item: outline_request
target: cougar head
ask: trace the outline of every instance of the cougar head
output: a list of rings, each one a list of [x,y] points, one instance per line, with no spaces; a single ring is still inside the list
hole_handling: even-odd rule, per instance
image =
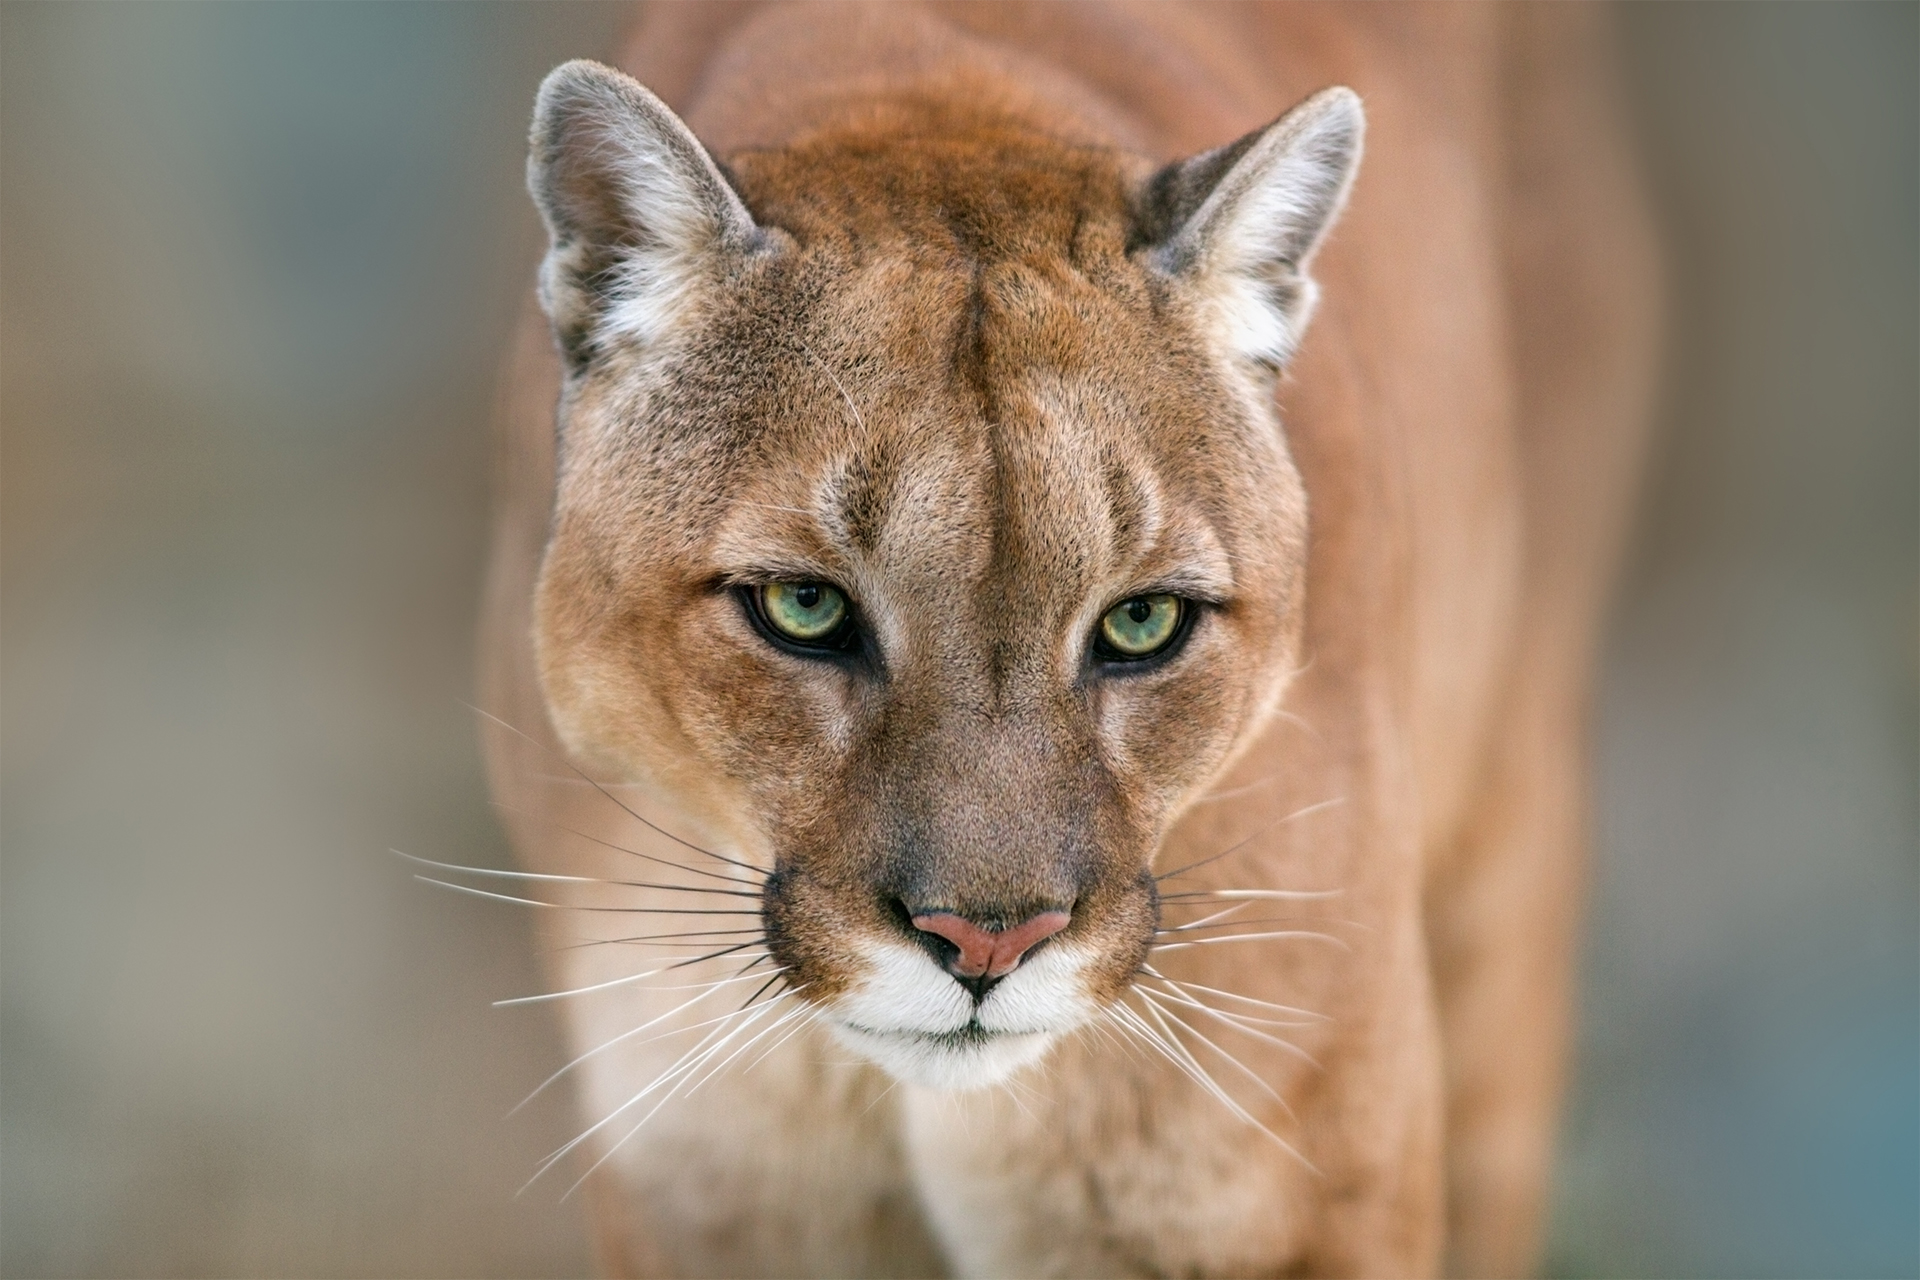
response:
[[[1233,144],[1163,169],[1116,150],[1067,145],[1019,118],[908,97],[780,147],[715,158],[658,99],[618,71],[578,61],[553,72],[539,95],[529,178],[552,239],[541,290],[565,363],[555,512],[536,597],[536,650],[551,717],[571,753],[598,770],[647,783],[767,873],[761,902],[767,941],[785,979],[853,1049],[907,1080],[965,1088],[1001,1079],[1128,989],[1158,927],[1155,854],[1172,821],[1263,723],[1295,667],[1302,623],[1307,500],[1273,409],[1273,379],[1300,339],[1315,301],[1307,266],[1352,182],[1364,123],[1356,96],[1333,88]]]

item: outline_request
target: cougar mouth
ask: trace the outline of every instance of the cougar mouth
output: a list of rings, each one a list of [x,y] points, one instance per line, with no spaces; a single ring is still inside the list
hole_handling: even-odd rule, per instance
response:
[[[978,998],[919,947],[876,942],[866,947],[864,978],[829,1010],[826,1022],[842,1045],[902,1080],[943,1089],[969,1090],[995,1084],[1041,1057],[1059,1036],[1092,1017],[1096,1011],[1080,977],[1088,958],[1082,949],[1068,944],[1046,948]]]
[[[840,1044],[905,1082],[943,1090],[962,1091],[989,1087],[1042,1057],[1060,1033],[1050,1030],[992,1031],[973,1021],[953,1031],[880,1030],[829,1018],[828,1023]]]

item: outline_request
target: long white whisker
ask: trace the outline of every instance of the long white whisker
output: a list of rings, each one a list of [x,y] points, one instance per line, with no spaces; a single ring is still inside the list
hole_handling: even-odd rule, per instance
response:
[[[1263,1124],[1220,1087],[1184,1046],[1180,1045],[1181,1051],[1212,1087],[1211,1092],[1239,1117],[1257,1129],[1313,1172],[1319,1172],[1302,1153]],[[1147,1001],[1145,1005],[1146,1010],[1160,1026],[1170,1040],[1179,1045],[1178,1037],[1166,1024],[1167,1014],[1155,1003]],[[1250,1072],[1229,1055],[1225,1054],[1204,1037],[1194,1033],[1188,1031],[1212,1047],[1234,1065],[1251,1076]],[[1270,1092],[1271,1088],[1254,1076],[1255,1080]],[[1285,1103],[1281,1099],[1281,1105],[1285,1107]]]
[[[742,1071],[743,1075],[749,1073],[794,1037],[819,1020],[822,1010],[815,1008],[810,1010],[808,1016],[790,1031],[770,1046]]]
[[[588,877],[472,867],[446,863],[409,854],[396,849],[389,849],[390,853],[417,864],[464,874],[530,881],[592,884],[623,888],[634,888],[740,897],[762,901],[763,895],[756,891],[715,889],[702,886],[686,886],[647,882],[639,882]],[[733,883],[746,883],[741,881],[729,881]]]
[[[555,903],[492,892],[416,874],[413,878],[420,882],[484,898],[524,905],[546,908],[569,909],[565,904]]]
[[[1254,926],[1288,924],[1296,923],[1307,917],[1295,916],[1285,917],[1239,918],[1218,922],[1210,918],[1175,926],[1168,926],[1157,929],[1156,934],[1167,934],[1229,928],[1249,928]],[[1241,903],[1236,909],[1243,909],[1255,905],[1251,903]]]
[[[639,1103],[690,1058],[725,1032],[723,1026],[709,1031],[700,1041],[686,1051],[651,1084],[635,1094],[603,1118],[551,1153],[538,1164],[533,1175],[517,1194],[522,1194],[569,1153],[629,1108]]]
[[[494,1001],[492,1007],[506,1007],[538,1003],[592,993],[636,982],[678,969],[683,966],[677,963],[583,987]],[[651,990],[683,990],[699,988],[709,989],[736,981],[746,981],[765,977],[765,974],[755,974],[748,978],[733,978],[707,983],[657,987]],[[707,942],[689,945],[712,945]]]
[[[1264,1129],[1250,1114],[1225,1092],[1197,1060],[1169,1031],[1164,1035],[1156,1031],[1137,1013],[1123,1005],[1110,1006],[1117,1017],[1117,1024],[1129,1029],[1233,1113],[1248,1123]]]
[[[1194,801],[1193,805],[1210,804],[1268,788],[1292,775],[1284,772],[1270,775],[1260,780],[1223,791],[1211,792]]]
[[[738,1011],[728,1015],[695,1045],[687,1050],[652,1082],[637,1092],[607,1115],[546,1157],[539,1165],[528,1186],[569,1153],[625,1112],[668,1083],[683,1076],[685,1072],[703,1062],[742,1030],[751,1025],[778,1003],[778,999],[750,1011]],[[735,1019],[745,1019],[730,1032],[725,1024]]]
[[[494,807],[504,812],[526,817],[558,830],[618,852],[692,875],[700,876],[751,889],[757,882],[727,874],[690,866],[592,835],[548,818],[541,814],[494,801]],[[741,861],[735,864],[753,871],[764,883],[765,873]],[[587,778],[586,784],[603,791],[604,787]]]
[[[700,847],[660,827],[624,803],[603,785],[586,774],[571,762],[531,736],[503,719],[471,704],[466,704],[470,710],[505,729],[557,760],[589,783],[602,795],[645,827],[686,848],[721,862],[741,868],[760,876],[766,874],[752,865]]]
[[[1212,890],[1198,890],[1162,895],[1163,900],[1209,897],[1223,899],[1316,900],[1343,896],[1344,890],[1307,891],[1262,889],[1216,889]]]
[[[1237,1029],[1245,1030],[1249,1034],[1261,1034],[1252,1029],[1260,1027],[1269,1027],[1293,1029],[1314,1025],[1300,1020],[1285,1020],[1260,1017],[1223,1010],[1207,1005],[1169,981],[1172,991],[1158,991],[1159,995],[1207,1012]]]
[[[1279,827],[1327,808],[1345,803],[1344,796],[1308,806],[1290,813],[1259,828],[1221,852],[1155,877],[1156,884],[1191,872],[1211,863],[1219,861],[1242,848],[1259,837]]]
[[[593,884],[612,883],[593,877],[536,873],[511,870],[473,867],[446,863],[413,855],[397,849],[387,851],[412,863],[448,871],[483,876],[521,880]]]
[[[1141,994],[1159,1010],[1160,1014],[1213,1051],[1253,1083],[1259,1089],[1291,1115],[1291,1109],[1284,1099],[1265,1079],[1242,1063],[1233,1055],[1161,1003],[1165,996],[1155,998],[1155,994],[1141,988]]]
[[[1151,948],[1154,952],[1178,950],[1191,947],[1236,942],[1297,938],[1312,939],[1331,943],[1346,951],[1351,949],[1345,941],[1332,935],[1308,931],[1275,931],[1240,935],[1222,936],[1164,944],[1158,944]]]
[[[501,1008],[557,1000],[609,989],[636,982],[667,972],[666,966],[578,988],[492,1001],[492,1007]]]
[[[701,993],[684,1001],[673,1009],[646,1021],[582,1053],[564,1065],[543,1081],[508,1114],[514,1114],[567,1073],[594,1056],[690,1009],[722,987],[759,979],[764,975],[756,974],[749,976],[739,976],[696,985]],[[688,1026],[679,1031],[696,1029]],[[681,989],[696,989],[691,985]],[[703,1022],[699,1026],[710,1025]]]
[[[661,1109],[676,1096],[692,1074],[756,1021],[789,993],[783,993],[782,997],[756,1008],[740,1026],[731,1031],[696,1061],[680,1072],[672,1088],[638,1121],[603,1153],[562,1196],[563,1201],[575,1192]],[[736,1057],[770,1032],[807,1010],[803,1008],[788,1011],[749,1040],[687,1091],[691,1093]],[[649,1086],[649,1090],[665,1082],[664,1078]]]
[[[1200,991],[1282,1013],[1295,1015],[1310,1020],[1322,1022],[1334,1021],[1329,1016],[1302,1008],[1275,1003],[1233,992],[1207,986],[1188,980],[1183,980],[1178,984],[1183,990]],[[1141,971],[1164,982],[1173,983],[1171,979],[1150,965],[1144,965]]]
[[[1158,930],[1159,933],[1175,932],[1203,928],[1217,921],[1227,920],[1248,908],[1252,903],[1240,903],[1228,907],[1211,915],[1184,925]]]
[[[627,914],[724,915],[760,916],[759,910],[739,910],[704,908],[659,908],[627,907],[558,903],[498,893],[417,874],[413,878],[420,882],[479,897],[523,905],[552,909],[589,912]]]
[[[1138,988],[1145,997],[1159,1001],[1172,1001],[1206,1014],[1228,1027],[1248,1036],[1276,1046],[1300,1058],[1316,1068],[1321,1066],[1308,1052],[1285,1040],[1246,1024],[1249,1020],[1245,1020],[1190,999],[1142,987]],[[1200,1033],[1178,1017],[1174,1019],[1204,1040]],[[1176,1017],[1170,1011],[1168,1017]]]

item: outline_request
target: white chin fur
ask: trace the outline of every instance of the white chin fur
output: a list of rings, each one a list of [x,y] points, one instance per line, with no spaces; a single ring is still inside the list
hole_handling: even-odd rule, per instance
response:
[[[826,1021],[841,1044],[903,1081],[944,1090],[972,1090],[996,1084],[1040,1058],[1061,1034],[1087,1020],[1094,1011],[1079,978],[1089,956],[1069,945],[1047,946],[994,987],[979,1005],[922,950],[897,943],[874,943],[865,950],[868,969],[861,983],[834,1004]]]
[[[1057,1037],[1053,1032],[962,1034],[941,1038],[915,1032],[877,1032],[828,1019],[828,1024],[839,1043],[885,1070],[896,1079],[934,1089],[953,1091],[977,1090],[1002,1082],[1021,1068],[1040,1059]]]

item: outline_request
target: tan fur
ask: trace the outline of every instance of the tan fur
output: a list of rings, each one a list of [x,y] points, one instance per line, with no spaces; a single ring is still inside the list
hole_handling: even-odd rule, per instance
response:
[[[1532,1264],[1559,1082],[1582,837],[1581,742],[1595,628],[1630,486],[1651,344],[1652,255],[1610,95],[1599,21],[1586,9],[899,5],[671,6],[648,10],[621,65],[664,98],[721,168],[649,100],[585,72],[544,101],[534,176],[557,240],[543,289],[569,368],[563,385],[544,322],[528,324],[509,383],[481,696],[518,731],[488,734],[493,784],[528,869],[603,882],[551,884],[558,902],[675,912],[558,911],[557,941],[762,925],[800,1021],[657,1111],[629,1100],[703,1034],[656,1042],[631,1033],[686,997],[652,978],[568,999],[569,1038],[586,1058],[575,1072],[586,1125],[620,1114],[580,1146],[608,1270],[625,1274],[1369,1275],[1522,1272]],[[1003,1086],[965,1093],[892,1080],[820,1029],[873,987],[878,946],[906,966],[921,941],[899,913],[934,906],[1000,926],[1046,909],[1073,915],[1007,982],[1097,1008],[1129,1008],[1187,1046],[1243,1115],[1108,1019],[1066,1034]],[[1346,99],[1321,97],[1213,167],[1155,171],[1244,136],[1327,85],[1351,85],[1367,107],[1366,161],[1338,229],[1237,274],[1264,246],[1204,221],[1206,184],[1318,127],[1336,148]],[[774,578],[830,580],[850,592],[873,639],[863,658],[828,663],[779,651],[756,631],[735,586]],[[1085,644],[1103,609],[1142,590],[1174,589],[1209,605],[1175,658],[1145,673],[1090,667]],[[596,166],[621,145],[562,125],[638,119],[690,193],[675,222],[632,228]],[[563,989],[608,982],[698,953],[631,944],[557,949],[550,972]],[[1214,990],[1311,1013],[1256,1038],[1167,1000]],[[1174,897],[1218,889],[1338,891],[1293,902]],[[1155,952],[1157,945],[1237,932],[1299,934]],[[1245,925],[1156,933],[1237,905]],[[737,957],[683,970],[711,980],[741,967]],[[759,894],[705,898],[634,881]],[[1272,304],[1251,333],[1244,289]]]

